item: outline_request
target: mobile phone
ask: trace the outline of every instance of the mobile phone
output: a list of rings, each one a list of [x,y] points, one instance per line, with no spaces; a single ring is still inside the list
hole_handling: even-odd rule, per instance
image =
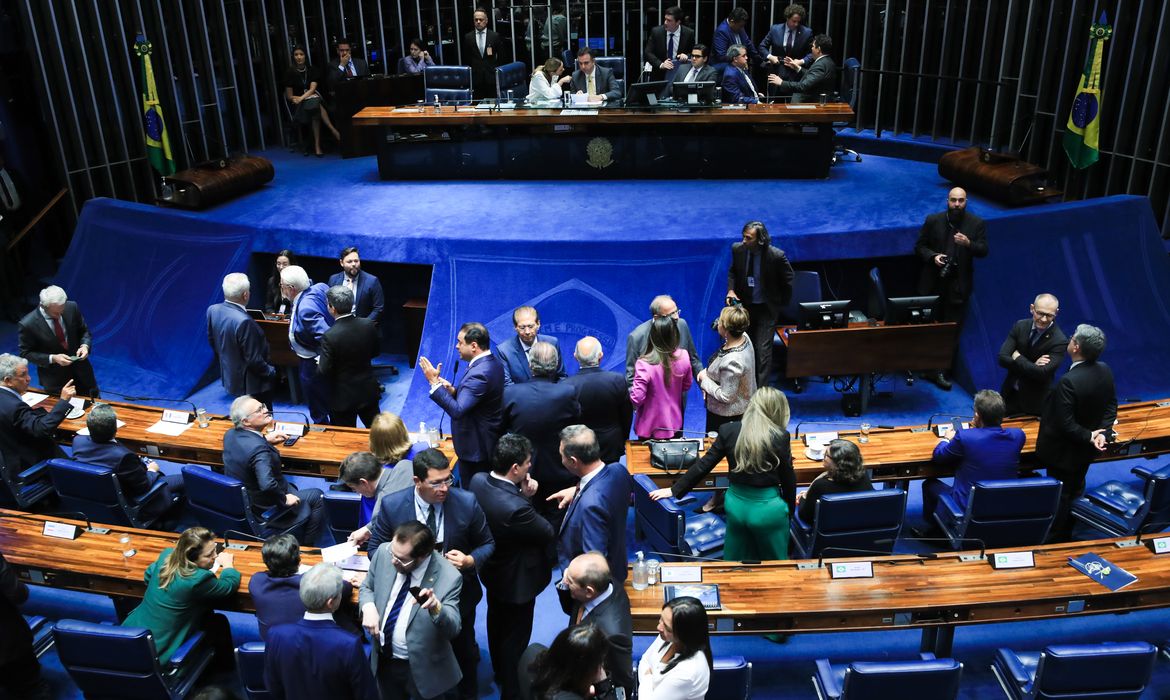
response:
[[[294,445],[301,437],[294,435],[289,437],[284,441],[283,445],[286,447],[290,447]]]
[[[422,589],[418,586],[410,586],[409,591],[416,600],[420,605],[426,602],[421,596]]]

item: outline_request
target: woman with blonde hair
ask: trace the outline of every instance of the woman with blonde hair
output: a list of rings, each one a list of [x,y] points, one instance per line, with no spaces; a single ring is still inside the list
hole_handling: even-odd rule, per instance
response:
[[[757,387],[755,373],[755,354],[751,341],[746,332],[750,326],[749,314],[741,304],[723,307],[716,323],[716,330],[724,341],[720,349],[709,362],[707,368],[699,372],[696,380],[703,392],[707,409],[706,432],[716,432],[722,424],[740,419]]]
[[[564,66],[561,60],[555,57],[547,59],[544,64],[534,72],[531,78],[527,100],[532,105],[550,101],[559,101],[562,97],[564,85],[571,81],[571,75],[564,75]]]

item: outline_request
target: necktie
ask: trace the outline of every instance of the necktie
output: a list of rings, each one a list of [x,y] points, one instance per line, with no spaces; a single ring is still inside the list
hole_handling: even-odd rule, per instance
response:
[[[52,320],[53,322],[53,326],[56,337],[62,348],[68,351],[68,346],[65,334],[58,318],[54,317]]]
[[[565,517],[561,520],[560,529],[562,531],[567,524],[572,511],[575,504],[578,499],[581,492],[581,485],[578,483],[566,512]]]
[[[397,575],[403,579],[399,592],[392,605],[385,625],[383,628],[383,647],[389,647],[395,626],[405,602],[410,586],[410,581],[407,574],[398,573]]]
[[[753,97],[757,97],[758,94],[751,80],[746,71],[740,69],[741,74],[743,75],[747,83]]]
[[[593,96],[597,94],[595,89],[594,76],[592,73],[587,76],[587,95]]]
[[[485,30],[478,30],[477,33],[477,44],[479,52],[482,58],[485,54]]]
[[[1037,340],[1041,334],[1040,330],[1036,328],[1032,328],[1030,332],[1029,347],[1035,344]]]
[[[794,45],[794,39],[795,33],[790,29],[787,30],[786,47],[786,54],[791,55]]]
[[[427,527],[437,539],[438,537],[437,519],[434,506],[433,504],[428,506],[428,510],[426,524]]]
[[[688,74],[684,82],[691,83],[689,82],[694,82],[697,76],[697,68],[692,68]]]
[[[353,67],[352,61],[347,64],[346,72],[349,77],[354,77],[355,75]]]
[[[674,32],[668,34],[667,57],[669,59],[673,59],[675,52],[674,48],[675,44]]]
[[[585,615],[585,605],[580,605],[577,611],[575,618],[574,624],[580,624],[582,620]]]

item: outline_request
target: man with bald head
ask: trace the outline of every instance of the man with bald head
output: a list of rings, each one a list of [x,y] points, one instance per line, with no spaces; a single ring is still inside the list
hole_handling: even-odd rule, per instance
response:
[[[257,322],[247,312],[247,305],[250,299],[250,281],[244,273],[229,273],[222,280],[223,302],[209,307],[206,312],[208,340],[219,364],[221,383],[225,391],[232,396],[253,395],[271,410],[271,392],[277,371],[269,362],[269,344]]]
[[[629,601],[622,583],[613,579],[606,557],[597,552],[586,552],[574,558],[565,569],[562,582],[572,602],[569,611],[571,624],[591,623],[605,633],[609,646],[606,666],[616,684],[626,689],[627,698],[631,696],[634,685],[632,669],[632,618]]]
[[[580,366],[579,372],[563,381],[576,389],[581,411],[580,420],[595,432],[600,448],[602,460],[607,463],[617,462],[624,453],[625,443],[629,435],[632,419],[632,407],[624,377],[619,373],[601,369],[601,363],[605,355],[597,338],[586,335],[576,345],[574,355]]]
[[[654,298],[650,305],[651,318],[638,325],[628,336],[626,348],[626,365],[625,376],[627,388],[632,385],[635,365],[638,358],[647,352],[650,328],[654,318],[669,317],[676,320],[679,333],[679,347],[687,351],[691,360],[692,373],[695,377],[704,368],[698,357],[693,338],[687,322],[680,315],[679,307],[670,295],[659,295]]]
[[[1053,294],[1043,293],[1036,296],[1030,307],[1030,317],[1017,321],[1001,346],[998,357],[998,363],[1008,371],[1000,392],[1006,403],[1008,415],[1024,415],[1040,416],[1054,377],[1064,360],[1068,338],[1054,322],[1059,310],[1059,301]]]

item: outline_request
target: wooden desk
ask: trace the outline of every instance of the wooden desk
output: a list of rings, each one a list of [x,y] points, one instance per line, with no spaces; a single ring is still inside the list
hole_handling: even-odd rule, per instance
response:
[[[341,135],[340,149],[342,157],[347,158],[370,155],[377,152],[377,133],[367,129],[356,129],[353,116],[370,105],[383,104],[413,104],[424,97],[423,75],[412,75],[372,76],[365,79],[342,81],[335,84],[330,113],[333,123]]]
[[[954,470],[931,463],[931,456],[938,439],[926,426],[906,426],[890,430],[872,429],[869,443],[859,445],[866,466],[873,470],[873,480],[889,480],[952,476]],[[1097,461],[1108,461],[1142,455],[1156,455],[1170,452],[1170,400],[1160,400],[1123,405],[1118,409],[1118,441]],[[638,442],[627,442],[627,466],[631,474],[646,474],[660,487],[670,487],[677,478],[649,465],[649,449]],[[803,439],[794,439],[791,446],[798,484],[807,485],[823,471],[823,464],[806,458]],[[1029,468],[1043,468],[1035,462],[1035,443],[1039,424],[1036,418],[1005,420],[1004,425],[1024,429],[1026,440],[1021,457],[1022,466]],[[724,459],[695,490],[713,490],[726,488],[728,468]],[[858,430],[840,432],[842,437],[857,443]]]

